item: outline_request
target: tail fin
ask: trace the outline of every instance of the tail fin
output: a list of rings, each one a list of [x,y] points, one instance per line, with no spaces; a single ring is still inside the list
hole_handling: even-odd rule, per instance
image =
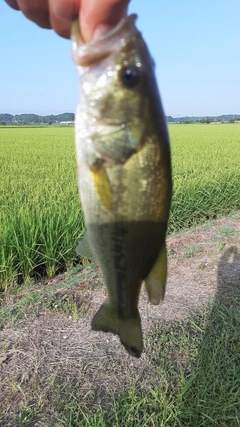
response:
[[[136,316],[132,318],[123,319],[119,318],[118,314],[111,306],[108,301],[105,301],[95,315],[92,320],[91,326],[93,330],[107,332],[111,332],[119,336],[122,343],[130,355],[139,358],[141,355],[143,347],[141,323],[139,312],[137,310]]]

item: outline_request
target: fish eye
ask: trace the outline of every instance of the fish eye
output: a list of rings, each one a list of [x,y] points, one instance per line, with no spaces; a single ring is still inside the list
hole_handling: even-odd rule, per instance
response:
[[[132,65],[124,67],[121,71],[121,80],[125,87],[126,86],[128,88],[132,88],[136,86],[137,86],[140,81],[140,73],[141,75],[139,68],[133,65]]]

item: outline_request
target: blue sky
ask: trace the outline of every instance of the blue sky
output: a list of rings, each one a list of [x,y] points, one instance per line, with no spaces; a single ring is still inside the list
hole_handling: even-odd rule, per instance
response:
[[[139,14],[138,27],[142,32],[156,63],[156,73],[166,114],[174,116],[200,115],[240,114],[240,0],[203,0],[199,1],[185,0],[168,2],[161,0],[131,0],[129,12]],[[44,115],[75,111],[79,96],[79,85],[76,71],[70,55],[71,42],[59,37],[52,31],[40,29],[21,14],[9,8],[4,1],[0,0],[0,43],[1,57],[0,80],[0,113],[9,113],[13,114],[32,113]]]

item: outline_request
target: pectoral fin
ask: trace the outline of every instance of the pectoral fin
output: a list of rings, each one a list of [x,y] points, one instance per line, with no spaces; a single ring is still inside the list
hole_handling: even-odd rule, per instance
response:
[[[108,175],[106,169],[103,167],[101,167],[97,169],[90,169],[93,179],[95,188],[101,201],[103,205],[106,209],[110,209],[111,208],[112,198],[112,194],[111,187]]]
[[[167,270],[167,259],[166,246],[165,241],[162,246],[156,261],[150,273],[145,279],[145,286],[148,294],[149,300],[152,304],[158,305],[164,297],[166,284]]]
[[[107,332],[111,332],[118,335],[122,343],[130,355],[139,358],[141,355],[143,347],[142,335],[140,315],[137,310],[135,317],[125,319],[119,318],[118,313],[111,306],[109,302],[105,301],[97,312],[92,320],[91,326],[93,330]]]
[[[76,254],[89,259],[94,259],[94,257],[88,241],[87,234],[86,232],[84,235],[84,236],[79,242],[76,248]]]

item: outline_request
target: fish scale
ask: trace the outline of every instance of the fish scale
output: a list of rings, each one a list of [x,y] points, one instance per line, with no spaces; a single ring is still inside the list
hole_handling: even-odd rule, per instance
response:
[[[143,349],[141,321],[138,309],[138,302],[141,285],[144,280],[150,303],[157,304],[164,298],[167,272],[167,262],[165,238],[170,207],[172,190],[170,148],[167,128],[154,73],[154,63],[141,34],[135,26],[136,15],[131,15],[121,20],[119,24],[105,36],[86,44],[82,42],[79,27],[75,22],[72,28],[73,58],[77,66],[80,79],[80,103],[76,112],[75,134],[78,174],[78,186],[87,229],[85,236],[78,244],[77,252],[82,256],[93,258],[100,266],[107,289],[108,296],[92,320],[92,329],[117,334],[131,356],[140,357]]]

